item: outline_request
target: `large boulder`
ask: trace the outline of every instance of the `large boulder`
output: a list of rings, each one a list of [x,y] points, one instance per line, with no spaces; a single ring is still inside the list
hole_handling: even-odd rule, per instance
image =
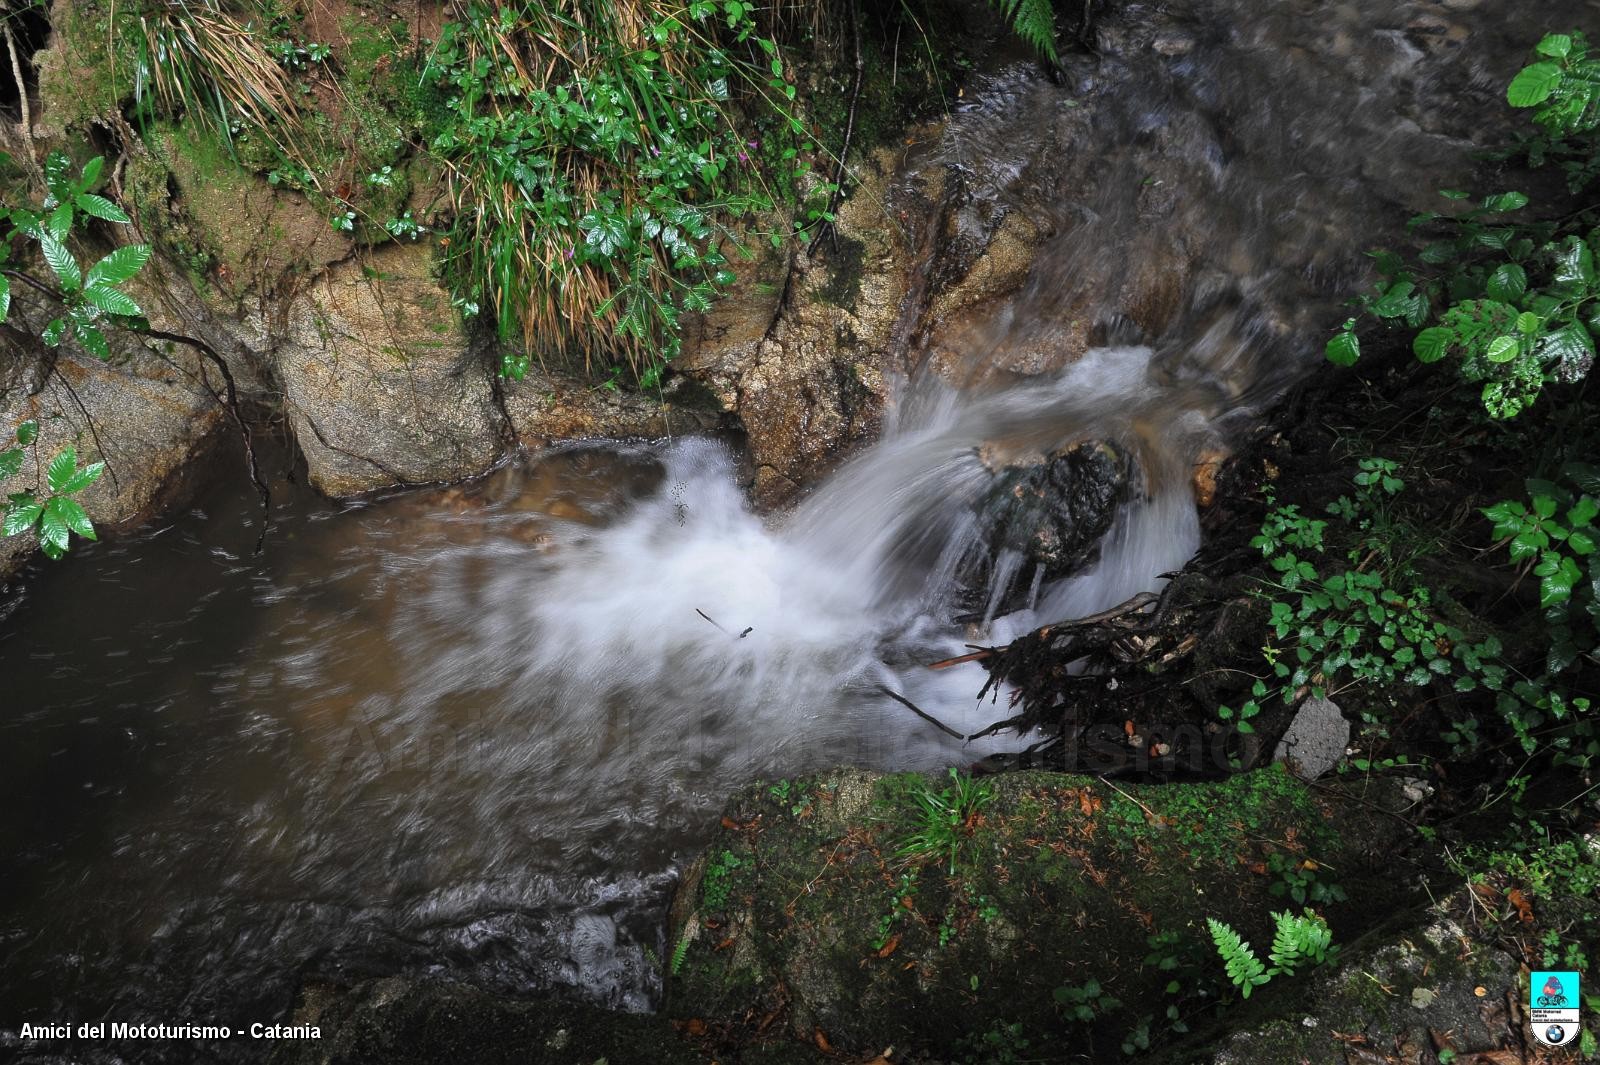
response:
[[[1277,767],[1210,783],[1124,787],[1091,778],[1036,772],[1009,773],[978,782],[990,797],[963,804],[953,781],[850,771],[749,789],[728,803],[720,832],[684,878],[672,911],[666,1012],[743,1038],[771,1032],[853,1053],[955,1051],[975,1038],[1022,1023],[1038,1037],[1116,1047],[1141,1016],[1175,1002],[1200,1011],[1221,973],[1207,934],[1206,917],[1224,919],[1255,943],[1271,942],[1269,911],[1291,905],[1273,891],[1291,872],[1299,885],[1337,880],[1362,905],[1323,907],[1337,937],[1354,936],[1412,889],[1399,863],[1410,836],[1403,821],[1385,812],[1382,787],[1354,796],[1304,785]],[[1168,991],[1178,963],[1195,970],[1195,984],[1182,994]],[[1088,1014],[1076,1009],[1092,984]]]

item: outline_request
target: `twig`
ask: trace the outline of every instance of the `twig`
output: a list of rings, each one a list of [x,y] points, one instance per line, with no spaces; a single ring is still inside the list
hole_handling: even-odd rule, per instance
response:
[[[1147,805],[1108,779],[1103,774],[1096,778],[1102,783],[1138,806],[1143,810],[1149,820],[1156,823],[1161,823],[1166,820],[1156,813]]]
[[[710,623],[725,635],[732,637],[733,634],[727,630],[702,610],[696,607],[695,612],[705,620]]]
[[[0,33],[4,36],[12,73],[19,94],[21,129],[26,151],[26,161],[28,169],[34,176],[42,178],[42,172],[35,157],[35,152],[31,129],[32,121],[27,85],[23,75],[15,41],[9,23],[0,22]],[[9,3],[6,11],[9,15]]]
[[[108,451],[101,440],[92,417],[73,386],[66,376],[60,372],[58,364],[53,363],[51,369],[53,376],[63,385],[77,407],[84,417],[92,437],[115,487],[120,488],[120,482]]]
[[[255,548],[258,555],[263,549],[271,518],[271,493],[261,474],[255,451],[252,433],[240,410],[236,382],[225,360],[206,341],[180,334],[149,328],[133,330],[137,334],[160,340],[183,344],[197,350],[218,369],[225,382],[227,396],[225,405],[236,425],[244,447],[248,473],[261,501],[263,526]]]
[[[963,741],[967,739],[964,735],[941,722],[918,707],[904,696],[883,685],[879,685],[879,690],[883,693],[907,708],[921,718],[952,737]]]

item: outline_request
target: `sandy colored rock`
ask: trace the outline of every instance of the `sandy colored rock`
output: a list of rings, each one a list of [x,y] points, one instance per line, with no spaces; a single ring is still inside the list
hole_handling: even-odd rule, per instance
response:
[[[480,356],[472,349],[444,290],[432,278],[428,249],[417,245],[389,245],[375,250],[362,261],[339,262],[289,305],[285,335],[272,358],[291,425],[307,461],[311,483],[331,496],[347,496],[391,485],[467,478],[487,468],[501,450],[490,379]]]

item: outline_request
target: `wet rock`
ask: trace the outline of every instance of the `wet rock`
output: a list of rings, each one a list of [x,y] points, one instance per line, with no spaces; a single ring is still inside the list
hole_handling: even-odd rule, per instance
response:
[[[1052,580],[1071,574],[1095,556],[1099,540],[1112,525],[1118,505],[1127,498],[1132,475],[1128,456],[1105,442],[1081,442],[1048,455],[1020,459],[1001,455],[991,444],[980,450],[980,457],[993,475],[993,484],[975,505],[992,560],[1003,552],[1016,553],[1043,569],[1043,579]]]
[[[190,350],[146,350],[123,333],[113,338],[119,356],[112,364],[62,350],[50,374],[38,351],[13,349],[0,339],[0,365],[7,367],[0,379],[0,451],[10,446],[20,423],[32,419],[40,425],[36,445],[24,450],[23,470],[0,486],[0,495],[34,489],[43,480],[38,464],[46,465],[63,447],[74,447],[81,465],[103,460],[108,469],[98,482],[76,497],[98,529],[130,528],[148,518],[182,488],[182,473],[223,424],[223,413],[208,388],[222,389],[221,379]],[[31,535],[0,538],[0,585],[31,557],[39,544]],[[25,291],[18,293],[10,317],[11,325],[35,334],[54,311],[31,305]]]
[[[724,421],[720,405],[686,378],[673,376],[660,394],[640,394],[607,389],[559,375],[531,371],[523,381],[503,383],[505,408],[518,444],[534,450],[558,441],[606,437],[664,438],[717,428]]]
[[[347,496],[395,484],[460,479],[485,470],[499,453],[498,427],[489,375],[467,341],[445,291],[432,278],[428,250],[420,246],[389,245],[373,251],[367,262],[340,262],[318,278],[288,309],[288,327],[273,360],[290,421],[316,487],[331,496]]]
[[[1302,703],[1279,742],[1272,760],[1286,763],[1295,774],[1303,779],[1312,780],[1330,771],[1344,759],[1352,730],[1338,706],[1329,699],[1312,696]]]
[[[782,506],[831,469],[855,447],[875,436],[889,386],[887,375],[899,367],[894,339],[901,304],[908,290],[911,254],[899,227],[886,223],[884,215],[888,177],[898,165],[899,154],[883,149],[859,166],[857,190],[838,211],[837,239],[824,239],[816,253],[765,253],[748,263],[733,262],[739,278],[729,295],[689,325],[677,369],[702,384],[743,427],[755,476],[754,493],[758,505]]]
[[[1095,980],[1125,1006],[1110,1006],[1094,1021],[1093,1040],[1112,1047],[1163,998],[1170,972],[1141,962],[1153,934],[1193,946],[1206,966],[1215,962],[1203,922],[1208,915],[1227,920],[1254,942],[1270,941],[1271,877],[1255,871],[1288,838],[1338,868],[1343,886],[1364,906],[1327,909],[1336,934],[1352,938],[1407,890],[1397,867],[1407,829],[1402,822],[1331,790],[1312,790],[1276,767],[1217,783],[1114,787],[1089,777],[1035,772],[1008,773],[983,780],[991,796],[966,812],[953,863],[945,850],[919,856],[905,847],[921,826],[917,792],[950,788],[949,780],[845,771],[749,789],[731,800],[705,856],[688,871],[674,901],[669,940],[680,960],[668,977],[665,1013],[722,1027],[735,1038],[761,1028],[810,1043],[820,1031],[836,1052],[873,1054],[890,1045],[913,1059],[920,1048],[950,1054],[975,1034],[1021,1020],[1040,1046],[1083,1042],[1090,1030],[1062,1015],[1055,990]]]
[[[1508,1004],[1526,1000],[1526,979],[1519,976],[1521,962],[1475,931],[1470,894],[1464,889],[1425,909],[1401,914],[1356,942],[1346,942],[1334,964],[1296,976],[1282,988],[1274,985],[1253,997],[1248,1009],[1228,1016],[1226,1031],[1210,1031],[1155,1058],[1162,1065],[1203,1062],[1213,1065],[1253,1065],[1258,1062],[1304,1062],[1310,1065],[1346,1065],[1361,1062],[1450,1060],[1491,1063],[1523,1061],[1521,1048],[1531,1044],[1521,1019]]]

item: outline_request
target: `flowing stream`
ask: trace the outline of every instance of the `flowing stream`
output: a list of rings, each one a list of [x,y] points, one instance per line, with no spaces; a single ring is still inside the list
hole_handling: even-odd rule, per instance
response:
[[[739,487],[735,456],[716,439],[562,447],[467,487],[341,507],[279,482],[268,551],[253,554],[259,514],[232,472],[186,513],[140,536],[86,547],[60,568],[36,565],[0,635],[0,852],[0,1024],[101,1019],[247,1024],[283,1020],[300,980],[436,970],[513,992],[560,986],[633,1010],[657,995],[661,916],[676,872],[730,790],[748,781],[850,763],[893,769],[958,765],[1025,742],[1014,735],[966,745],[925,724],[881,691],[889,687],[963,734],[1002,715],[976,701],[981,667],[927,671],[926,663],[1052,620],[1096,611],[1153,586],[1199,544],[1189,469],[1201,450],[1221,447],[1313,359],[1339,299],[1359,274],[1363,235],[1421,205],[1432,183],[1468,173],[1474,120],[1532,38],[1490,5],[1370,2],[1231,4],[1159,16],[1139,9],[1105,29],[1106,55],[1070,61],[1063,85],[1018,62],[985,72],[918,165],[955,174],[978,213],[1024,212],[1047,236],[1019,296],[963,322],[963,359],[901,383],[882,437],[785,516],[753,515]],[[1018,558],[1000,560],[982,602],[1010,610],[979,630],[962,624],[964,565],[984,548],[972,501],[992,482],[982,449],[1044,454],[1081,440],[1111,440],[1137,461],[1138,481],[1087,570],[1041,584]],[[1169,288],[1162,315],[1132,305]]]

